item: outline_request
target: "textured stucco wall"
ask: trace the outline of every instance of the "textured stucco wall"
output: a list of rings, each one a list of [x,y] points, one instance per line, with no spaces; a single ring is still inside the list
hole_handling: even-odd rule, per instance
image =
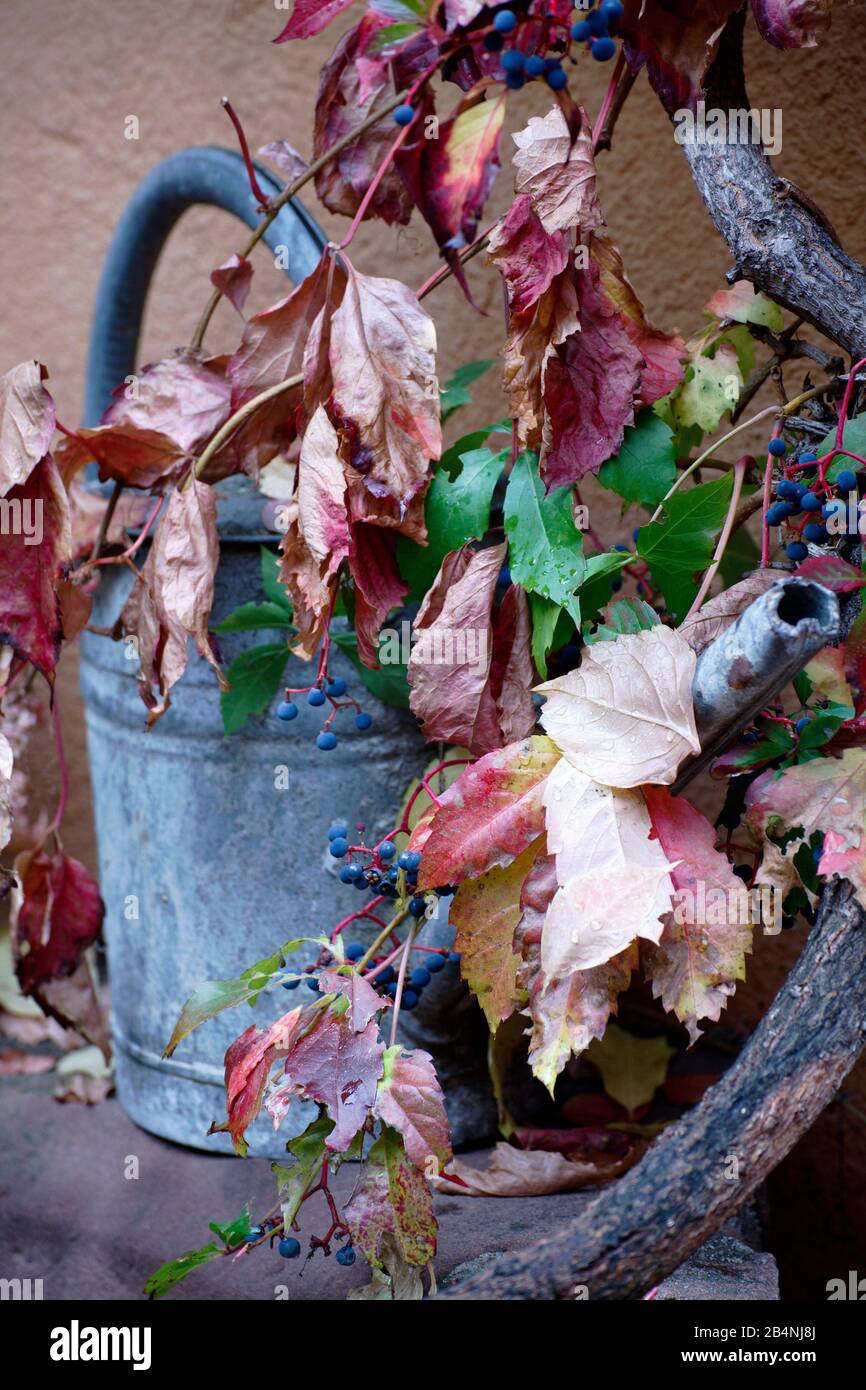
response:
[[[117,216],[142,175],[165,155],[186,144],[232,144],[231,131],[217,101],[230,95],[255,146],[284,137],[309,154],[316,73],[346,21],[303,45],[274,47],[270,42],[286,17],[267,0],[140,0],[120,5],[111,0],[6,0],[3,7],[4,99],[0,106],[0,362],[3,368],[31,355],[47,363],[62,420],[78,421],[89,320],[100,265]],[[632,279],[656,322],[689,335],[701,325],[701,307],[721,284],[730,260],[705,213],[660,107],[641,78],[622,116],[612,153],[601,158],[601,198]],[[866,259],[862,109],[866,7],[838,2],[831,36],[818,53],[781,54],[749,36],[748,58],[752,103],[784,110],[784,146],[776,166],[820,202],[851,253]],[[778,1238],[792,1254],[805,1236],[811,1248],[828,1251],[826,1277],[836,1273],[834,1250],[851,1251],[850,1229],[864,1229],[864,1122],[836,1105],[774,1181],[781,1198]],[[161,265],[151,298],[140,359],[143,363],[187,341],[209,288],[207,273],[239,244],[239,232],[225,214],[197,209],[182,219]],[[495,354],[500,336],[500,291],[478,259],[469,272],[478,301],[491,315],[482,319],[467,308],[452,281],[427,301],[439,324],[443,372],[467,359]],[[426,228],[419,222],[406,231],[366,226],[356,240],[356,260],[362,270],[400,274],[410,284],[419,285],[438,264]],[[72,657],[59,682],[70,751],[73,790],[66,839],[70,850],[94,862],[82,726]],[[797,943],[786,939],[761,942],[731,1015],[743,1024],[759,1016],[784,974]],[[249,307],[260,308],[283,291],[283,279],[261,251]],[[598,107],[609,71],[587,61],[573,85],[591,113]],[[547,107],[542,91],[531,87],[512,101],[511,129]],[[210,341],[213,348],[232,348],[239,330],[231,308],[221,306]],[[863,1068],[846,1090],[863,1115],[866,1111],[866,1078]],[[479,394],[479,419],[498,409],[492,377]],[[798,1278],[789,1262],[790,1289],[813,1286],[821,1271],[812,1266]],[[54,759],[48,742],[35,750],[48,784]],[[125,117],[138,116],[140,139],[124,139]],[[509,180],[502,174],[493,207],[505,206]],[[790,1198],[796,1198],[796,1221],[781,1220]],[[322,213],[325,228],[336,233],[338,221]],[[822,1229],[832,1206],[832,1231]],[[600,520],[613,520],[609,502]]]

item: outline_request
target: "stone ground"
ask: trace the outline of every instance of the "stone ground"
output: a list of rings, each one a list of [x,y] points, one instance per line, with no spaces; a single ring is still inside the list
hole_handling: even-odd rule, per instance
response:
[[[254,1215],[266,1211],[274,1198],[273,1180],[267,1160],[241,1160],[184,1149],[138,1130],[112,1099],[93,1107],[55,1102],[44,1079],[16,1078],[0,1085],[0,1124],[3,1136],[0,1158],[0,1277],[41,1279],[46,1300],[140,1299],[147,1276],[165,1260],[208,1243],[208,1220],[232,1220],[249,1200]],[[436,1267],[440,1281],[460,1266],[492,1252],[519,1249],[555,1232],[576,1215],[586,1198],[582,1193],[530,1198],[434,1198],[441,1231]],[[274,1300],[276,1285],[287,1285],[290,1300],[342,1300],[349,1288],[368,1281],[363,1262],[348,1270],[319,1255],[307,1263],[286,1261],[264,1247],[236,1266],[225,1259],[195,1271],[167,1297],[177,1299]],[[726,1236],[708,1244],[658,1291],[660,1299],[730,1299],[779,1298],[775,1261]],[[322,1234],[327,1224],[323,1199],[314,1197],[302,1210],[302,1247],[310,1234]],[[347,1164],[333,1184],[338,1200],[347,1198],[358,1170]],[[139,1177],[125,1177],[136,1158]]]

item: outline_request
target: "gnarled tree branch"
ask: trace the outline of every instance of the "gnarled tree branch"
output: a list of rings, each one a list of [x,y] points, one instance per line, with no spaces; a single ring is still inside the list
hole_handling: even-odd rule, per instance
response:
[[[844,252],[820,210],[793,184],[777,176],[759,144],[714,144],[695,141],[683,145],[691,172],[714,223],[732,251],[738,278],[747,278],[781,305],[801,316],[856,359],[866,355],[866,268]],[[706,109],[741,110],[750,108],[743,71],[743,36],[744,14],[732,18],[721,40],[717,58],[707,77]]]

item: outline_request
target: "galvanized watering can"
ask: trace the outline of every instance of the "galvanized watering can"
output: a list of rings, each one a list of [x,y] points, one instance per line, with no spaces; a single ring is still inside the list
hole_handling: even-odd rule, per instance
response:
[[[356,896],[336,879],[336,862],[325,852],[327,827],[335,817],[364,822],[371,835],[389,830],[407,784],[429,757],[411,716],[374,700],[347,658],[336,652],[332,666],[374,716],[373,731],[357,734],[350,720],[335,753],[319,753],[313,741],[321,719],[305,705],[287,733],[270,712],[225,737],[213,674],[194,652],[163,719],[147,733],[136,685],[137,662],[123,644],[84,632],[81,666],[106,929],[119,1100],[130,1117],[145,1129],[176,1142],[216,1152],[230,1150],[228,1135],[205,1136],[211,1121],[225,1118],[222,1061],[228,1043],[253,1022],[265,1025],[287,1009],[295,995],[265,996],[253,1013],[246,1005],[204,1025],[168,1061],[161,1056],[184,999],[204,980],[232,977],[294,935],[320,935],[358,906]],[[169,157],[145,178],[122,216],[110,248],[99,287],[88,364],[86,424],[95,425],[115,389],[132,371],[148,286],[165,239],[183,211],[198,203],[216,204],[253,226],[258,219],[240,155],[216,148],[194,148]],[[495,1122],[477,1029],[481,1018],[450,970],[439,976],[405,1026],[406,1040],[432,1050],[446,1089],[457,1143],[489,1135]],[[221,547],[212,623],[217,624],[242,601],[261,601],[259,547],[277,539],[262,528],[262,499],[244,479],[219,485]],[[313,269],[327,239],[303,207],[288,203],[264,235],[268,246],[285,248],[288,275],[296,282]],[[288,1138],[304,1130],[315,1109],[296,1101],[277,1136],[261,1119],[248,1135],[252,1154],[279,1157]],[[100,628],[113,625],[131,584],[127,568],[106,567],[91,621]],[[220,637],[227,662],[255,641],[280,640],[280,635],[237,633]],[[312,681],[314,669],[290,657],[286,682],[297,688]],[[267,169],[256,166],[260,185],[271,196],[280,190]],[[427,929],[430,943],[449,939],[446,920]],[[353,929],[353,939],[369,942],[371,934]],[[293,958],[311,962],[317,948]]]

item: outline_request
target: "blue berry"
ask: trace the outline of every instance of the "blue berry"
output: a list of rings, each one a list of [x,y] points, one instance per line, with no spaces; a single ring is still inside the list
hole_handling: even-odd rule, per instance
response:
[[[409,871],[415,871],[420,867],[422,855],[419,851],[406,851],[402,852],[398,860],[398,866]]]
[[[613,592],[618,592],[622,587],[622,580],[617,578],[611,582],[611,588]]]
[[[300,981],[298,978],[292,980],[283,982],[283,988],[287,990],[293,990],[299,987]]]
[[[351,863],[342,866],[339,873],[340,880],[344,883],[348,884],[356,882],[362,875],[362,869],[359,864]]]
[[[801,510],[809,512],[817,512],[821,510],[822,502],[820,498],[814,492],[806,492],[800,500]]]
[[[783,438],[779,437],[770,439],[768,446],[768,453],[775,457],[783,457],[786,452],[787,446]]]
[[[847,469],[843,469],[838,475],[836,479],[836,484],[840,491],[845,492],[851,492],[857,487],[857,480],[856,475],[853,470]]]
[[[410,886],[416,885],[418,881],[418,874],[416,870],[406,871],[406,883]]]
[[[346,950],[346,958],[351,961],[356,961],[362,958],[365,953],[365,947],[359,943],[351,943]]]
[[[818,846],[812,850],[812,856],[815,863],[819,863],[821,858],[823,854],[823,846]]]
[[[277,712],[277,716],[282,720],[289,721],[297,717],[299,711],[297,705],[291,701],[282,701],[278,707]]]
[[[497,12],[493,22],[494,28],[499,34],[506,35],[511,34],[517,26],[517,19],[513,11],[505,9]]]
[[[356,728],[361,731],[366,731],[371,727],[373,722],[372,717],[369,713],[363,711],[358,713],[355,719]]]
[[[485,49],[489,52],[495,53],[501,51],[504,45],[504,38],[499,32],[494,32],[486,34],[483,41]]]
[[[817,463],[817,457],[812,451],[802,453],[800,460],[801,463]]]
[[[415,112],[411,105],[405,103],[398,106],[393,113],[393,118],[396,123],[401,126],[408,126],[414,120]]]
[[[746,883],[750,882],[752,875],[752,870],[746,865],[741,865],[734,867],[733,872],[736,876]]]
[[[397,986],[396,982],[390,982],[387,987],[386,992],[389,998],[396,998]]]
[[[608,23],[607,16],[604,14],[603,9],[599,8],[591,13],[587,19],[591,35],[597,37],[601,37],[607,35]]]
[[[783,501],[772,504],[767,510],[765,516],[765,522],[767,526],[775,526],[781,524],[791,515],[791,508],[788,503]]]
[[[607,61],[613,57],[617,51],[615,41],[609,37],[605,36],[596,39],[592,44],[591,49],[592,57],[597,61],[602,62]]]
[[[396,978],[396,973],[393,966],[389,965],[383,968],[376,977],[379,983],[383,986],[389,986]]]
[[[568,84],[568,75],[561,66],[557,66],[547,73],[546,77],[546,81],[549,87],[554,91],[562,91]]]
[[[445,958],[441,955],[431,955],[428,961],[427,970],[433,974],[440,972],[445,967]]]
[[[419,996],[417,992],[407,989],[403,994],[401,1004],[404,1009],[409,1010],[414,1009],[417,1005],[419,1001]]]
[[[824,544],[829,538],[827,529],[824,525],[813,522],[809,522],[803,529],[803,539],[814,544]]]
[[[539,55],[532,55],[526,59],[525,68],[525,73],[528,78],[535,78],[544,74],[545,70],[545,59]]]
[[[412,971],[409,977],[409,983],[414,989],[418,990],[422,989],[429,984],[432,978],[429,971],[423,967],[418,967]]]
[[[624,12],[624,8],[620,0],[603,0],[599,8],[601,13],[604,14],[609,24],[618,22],[622,17]]]
[[[821,515],[826,519],[836,514],[838,510],[838,505],[833,502],[826,502],[822,507]]]
[[[510,90],[521,90],[526,82],[526,78],[522,72],[507,72],[505,80],[506,87]]]
[[[397,884],[399,876],[399,872],[395,865],[389,869],[387,876],[387,881],[393,885]]]
[[[354,1249],[350,1244],[336,1251],[336,1262],[342,1266],[348,1267],[354,1264],[356,1257]]]
[[[366,891],[368,886],[364,875],[362,871],[353,882],[354,887],[359,890]]]
[[[757,743],[758,737],[756,733],[752,731],[747,731],[742,734],[741,741],[747,745],[753,745]]]
[[[278,1247],[280,1255],[285,1258],[297,1258],[300,1254],[301,1249],[299,1241],[296,1238],[284,1236],[280,1241]]]
[[[799,562],[806,559],[808,555],[808,551],[807,546],[799,542],[792,542],[786,546],[786,553],[789,559],[795,562]]]
[[[332,857],[337,858],[342,858],[348,853],[348,841],[345,837],[339,836],[330,841],[329,850]]]
[[[311,976],[306,980],[307,988],[314,992],[318,992],[319,986],[318,978],[315,976]]]
[[[346,821],[336,821],[329,827],[328,834],[329,841],[338,838],[345,838],[348,833],[348,827]]]
[[[390,841],[384,841],[379,847],[378,851],[379,857],[382,861],[387,862],[393,859],[396,853],[396,846]]]
[[[589,40],[592,35],[592,30],[590,24],[586,19],[573,24],[571,30],[571,36],[574,41],[579,42],[583,42]]]
[[[796,484],[787,479],[782,479],[778,484],[776,491],[777,497],[781,499],[793,499],[797,497]]]
[[[794,727],[797,734],[801,734],[809,725],[811,721],[808,716],[804,716],[797,720]]]
[[[319,750],[324,751],[329,751],[334,749],[338,742],[337,737],[332,731],[323,731],[316,737],[316,745]]]
[[[310,706],[319,707],[325,704],[326,697],[323,691],[319,687],[315,687],[308,692],[307,702]]]
[[[263,1230],[261,1226],[254,1226],[248,1230],[244,1238],[244,1242],[253,1242],[261,1238],[263,1234]]]
[[[613,547],[617,552],[624,553],[628,553],[628,547],[622,544],[617,544]]]
[[[343,678],[338,677],[327,682],[326,687],[327,693],[331,696],[335,698],[339,697],[345,694],[347,690],[347,683]]]
[[[799,503],[801,500],[809,490],[806,484],[797,481],[794,485],[794,500]]]
[[[525,67],[526,59],[522,51],[518,49],[511,49],[504,53],[501,59],[501,65],[504,71],[508,73],[522,73]]]
[[[409,914],[415,918],[421,918],[424,914],[426,910],[426,899],[422,896],[416,896],[411,899],[408,906]]]
[[[451,951],[448,956],[449,962],[454,963],[459,963],[462,958],[462,953]]]

